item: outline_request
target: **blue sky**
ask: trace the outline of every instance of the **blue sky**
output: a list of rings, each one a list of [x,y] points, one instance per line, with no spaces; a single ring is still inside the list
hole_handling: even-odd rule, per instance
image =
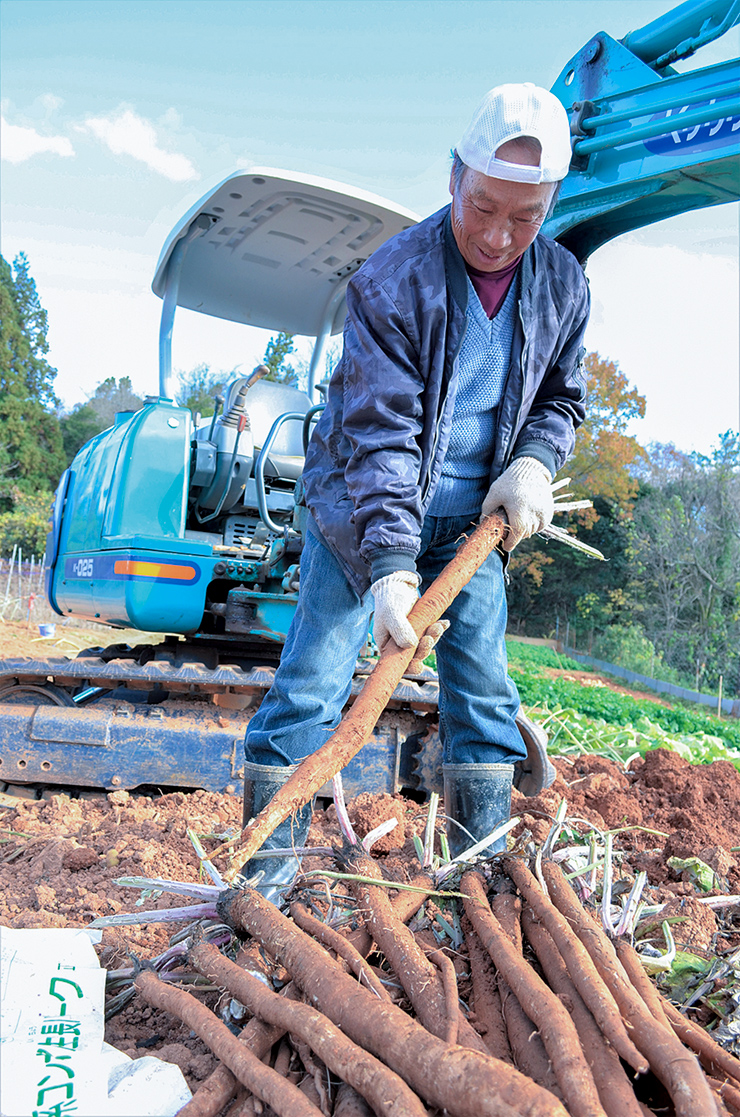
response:
[[[2,0],[3,256],[26,250],[50,321],[51,362],[58,368],[57,390],[67,406],[86,398],[103,377],[129,375],[138,391],[155,391],[159,301],[148,289],[166,233],[194,201],[240,165],[279,167],[327,177],[365,188],[425,215],[445,204],[449,148],[455,144],[483,91],[504,80],[532,80],[549,87],[572,55],[599,29],[618,38],[664,13],[671,0],[356,0],[352,2],[232,0]],[[638,436],[706,450],[719,432],[738,424],[737,205],[682,216],[622,238],[595,253],[588,267],[594,306],[587,344],[618,364],[648,399],[648,417],[634,429]],[[264,351],[267,334],[188,312],[178,312],[173,345],[174,366],[252,367]],[[681,68],[707,65],[738,52],[737,32],[706,48]]]

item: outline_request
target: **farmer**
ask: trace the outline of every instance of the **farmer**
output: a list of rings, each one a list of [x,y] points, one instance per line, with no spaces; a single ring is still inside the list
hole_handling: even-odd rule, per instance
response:
[[[381,649],[389,637],[403,648],[418,643],[407,617],[415,601],[452,558],[463,537],[481,517],[503,507],[509,524],[504,553],[548,524],[553,514],[552,479],[573,449],[575,429],[583,419],[584,382],[579,363],[590,298],[581,267],[568,251],[539,233],[571,160],[567,112],[552,94],[531,84],[508,84],[486,93],[454,153],[450,181],[451,205],[387,241],[348,283],[343,353],[329,384],[326,406],[309,445],[303,478],[308,516],[298,605],[272,689],[251,721],[246,737],[245,819],[256,815],[304,757],[319,748],[337,727],[373,612],[374,638]],[[450,626],[437,643],[445,811],[452,854],[463,851],[509,817],[514,766],[527,752],[515,722],[520,700],[506,669],[504,568],[508,555],[494,551],[446,611]],[[304,845],[312,810],[309,805],[274,831],[268,848]],[[298,867],[293,856],[249,862],[245,876],[265,868],[265,881],[288,883]]]

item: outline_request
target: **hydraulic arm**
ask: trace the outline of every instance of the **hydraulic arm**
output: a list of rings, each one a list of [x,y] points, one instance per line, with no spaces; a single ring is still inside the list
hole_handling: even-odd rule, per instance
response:
[[[740,0],[691,0],[619,41],[600,31],[566,64],[552,89],[569,111],[574,142],[574,160],[554,214],[545,230],[567,246],[583,263],[597,247],[623,233],[686,211],[740,199],[740,58],[686,73],[676,73],[671,64],[722,34],[740,21]]]

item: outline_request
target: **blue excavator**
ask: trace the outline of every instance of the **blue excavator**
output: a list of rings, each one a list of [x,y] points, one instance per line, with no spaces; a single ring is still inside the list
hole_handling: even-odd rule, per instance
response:
[[[418,216],[376,196],[326,180],[268,169],[254,169],[229,176],[185,214],[167,239],[156,268],[152,291],[162,299],[159,388],[138,412],[117,414],[115,425],[83,446],[60,480],[54,502],[46,559],[46,593],[58,616],[142,631],[142,643],[90,648],[74,658],[17,658],[0,662],[0,787],[70,788],[201,787],[219,792],[239,788],[245,723],[271,682],[297,598],[305,520],[300,473],[311,428],[322,407],[320,375],[330,337],[342,330],[348,279],[385,240],[417,221]],[[599,31],[566,65],[552,88],[568,111],[573,139],[572,165],[546,230],[585,264],[590,254],[618,235],[693,209],[734,202],[740,198],[740,58],[681,73],[673,66],[740,22],[740,0],[692,0],[619,40]],[[305,390],[264,379],[265,366],[234,378],[206,421],[175,402],[171,362],[172,331],[177,306],[232,321],[316,338]],[[347,791],[434,790],[439,766],[436,677],[432,670],[402,680],[371,738],[343,774]],[[361,688],[373,662],[358,660],[353,693]],[[536,749],[538,729],[522,717],[521,734]]]

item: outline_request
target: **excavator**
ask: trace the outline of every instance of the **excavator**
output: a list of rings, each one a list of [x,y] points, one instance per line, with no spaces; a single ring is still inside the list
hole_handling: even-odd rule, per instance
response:
[[[240,786],[245,725],[272,680],[297,599],[306,513],[301,486],[302,463],[312,428],[323,406],[320,376],[329,339],[343,328],[347,282],[377,247],[418,220],[417,215],[365,191],[306,175],[257,168],[229,175],[183,216],[164,243],[151,287],[162,300],[158,389],[139,411],[119,413],[113,426],[84,445],[59,481],[52,510],[45,569],[47,598],[58,616],[142,632],[142,643],[89,648],[74,658],[17,658],[0,661],[0,788],[75,789],[192,788],[231,792]],[[552,88],[569,113],[573,143],[572,165],[544,231],[568,248],[584,266],[592,253],[617,236],[692,209],[736,202],[740,197],[740,58],[680,73],[674,65],[740,23],[740,0],[691,0],[618,40],[600,30],[567,62]],[[315,338],[306,390],[264,379],[265,367],[234,378],[206,420],[176,403],[171,358],[173,328],[177,306],[239,323]],[[427,669],[402,680],[370,739],[343,773],[347,793],[435,789],[440,762],[436,674]],[[373,666],[371,642],[356,667],[353,696],[360,690]],[[538,729],[523,717],[519,727],[529,746]]]

